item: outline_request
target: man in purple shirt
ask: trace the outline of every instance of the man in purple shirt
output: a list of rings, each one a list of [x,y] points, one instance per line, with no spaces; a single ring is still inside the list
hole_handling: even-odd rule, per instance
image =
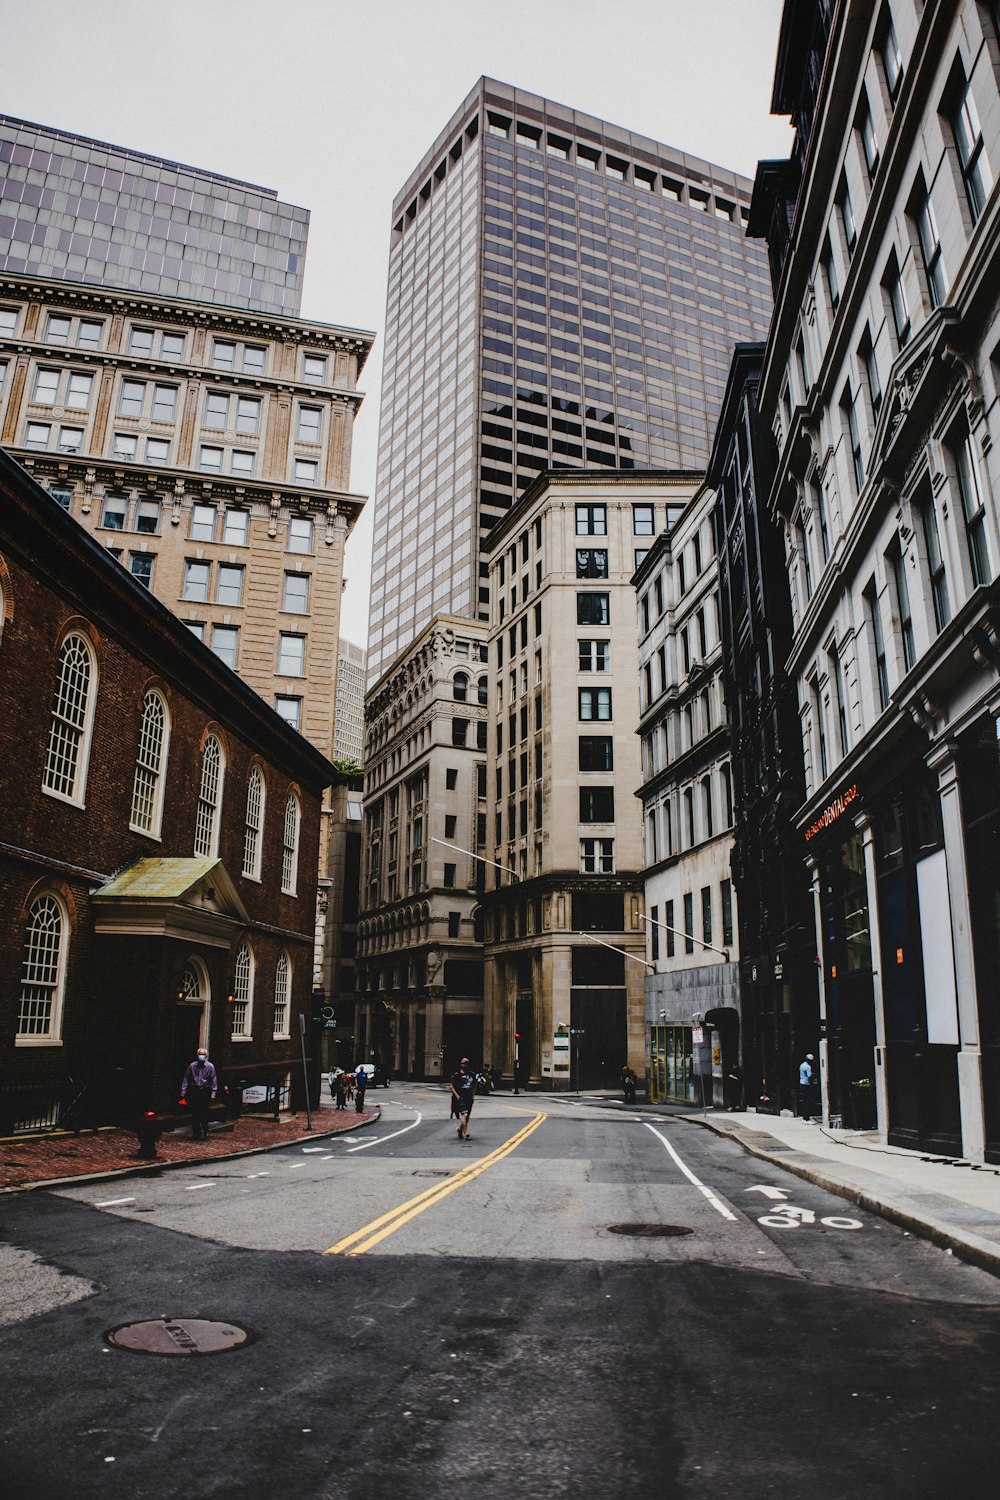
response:
[[[190,1063],[185,1073],[181,1090],[182,1097],[186,1100],[191,1111],[192,1139],[208,1139],[208,1118],[211,1101],[216,1098],[218,1083],[215,1067],[208,1059],[207,1047],[199,1047],[196,1059]]]

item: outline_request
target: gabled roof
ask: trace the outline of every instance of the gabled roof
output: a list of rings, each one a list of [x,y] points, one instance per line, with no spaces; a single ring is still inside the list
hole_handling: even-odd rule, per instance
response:
[[[249,923],[249,916],[239,894],[221,859],[214,858],[149,857],[140,859],[92,894],[96,932],[104,934],[160,936],[228,948],[235,928]]]

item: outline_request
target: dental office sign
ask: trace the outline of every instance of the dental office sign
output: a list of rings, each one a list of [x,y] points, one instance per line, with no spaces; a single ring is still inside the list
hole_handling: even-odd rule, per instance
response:
[[[827,806],[816,820],[806,829],[805,838],[807,842],[833,824],[844,814],[859,795],[858,787],[855,783],[847,789]]]

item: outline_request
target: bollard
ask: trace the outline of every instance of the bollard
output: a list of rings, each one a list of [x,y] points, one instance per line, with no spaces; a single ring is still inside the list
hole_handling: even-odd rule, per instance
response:
[[[139,1144],[139,1149],[137,1154],[140,1159],[151,1160],[157,1159],[156,1147],[161,1131],[160,1123],[154,1111],[145,1111],[139,1118],[135,1128]]]

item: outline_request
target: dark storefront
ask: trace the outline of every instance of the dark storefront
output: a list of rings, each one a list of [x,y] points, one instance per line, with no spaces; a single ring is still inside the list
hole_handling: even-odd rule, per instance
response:
[[[1000,774],[1000,721],[991,714],[979,721],[959,742],[959,773],[962,796],[982,1058],[985,1119],[986,1160],[1000,1163],[1000,967]]]

